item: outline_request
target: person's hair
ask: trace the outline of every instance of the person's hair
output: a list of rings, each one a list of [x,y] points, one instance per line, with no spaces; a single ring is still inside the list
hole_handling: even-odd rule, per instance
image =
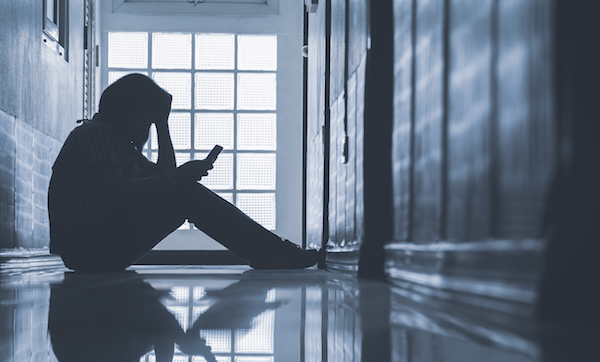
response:
[[[101,96],[99,106],[99,112],[102,117],[116,121],[120,121],[131,117],[140,111],[159,112],[163,111],[168,105],[170,98],[169,94],[155,83],[151,78],[141,74],[134,73],[125,76],[117,80],[104,90]]]

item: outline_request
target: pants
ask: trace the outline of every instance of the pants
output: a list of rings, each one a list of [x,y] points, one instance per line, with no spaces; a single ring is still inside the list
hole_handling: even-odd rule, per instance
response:
[[[123,270],[140,259],[164,238],[179,227],[187,219],[199,229],[239,256],[246,260],[259,256],[262,250],[281,242],[280,238],[257,223],[231,204],[200,184],[192,184],[173,187],[144,199],[118,207],[98,224],[85,229],[83,233],[70,242],[68,246],[62,248],[60,254],[66,266],[77,271],[100,271]]]

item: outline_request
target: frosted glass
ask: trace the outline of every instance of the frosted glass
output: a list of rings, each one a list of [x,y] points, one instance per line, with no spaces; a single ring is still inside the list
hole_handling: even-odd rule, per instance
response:
[[[191,69],[192,57],[192,39],[191,34],[177,33],[152,33],[152,67],[156,69]]]
[[[182,328],[182,329],[187,330],[188,326],[188,308],[183,306],[167,306],[167,308],[175,317],[179,323]]]
[[[277,144],[276,113],[270,113],[268,114],[237,114],[237,149],[242,150],[276,150]]]
[[[231,349],[231,330],[226,329],[222,329],[218,330],[200,330],[199,333],[200,337],[205,339],[207,345],[211,347],[211,353],[230,353]]]
[[[196,103],[195,102],[196,109],[219,110],[232,110],[234,103],[234,80],[233,73],[196,73],[195,77]]]
[[[150,136],[149,140],[151,149],[153,150],[157,150],[158,148],[158,139],[156,127],[154,124],[152,124],[150,130]]]
[[[113,83],[117,80],[128,74],[137,73],[142,74],[147,76],[149,72],[143,71],[110,71],[108,75],[108,83],[109,85]]]
[[[230,203],[234,204],[233,203],[233,194],[231,193],[217,193],[218,197],[219,196]]]
[[[221,153],[213,165],[213,169],[208,171],[208,176],[204,176],[200,181],[203,185],[212,190],[222,190],[233,189],[233,155],[231,154]],[[195,159],[205,159],[208,153],[196,153]]]
[[[154,72],[152,77],[158,85],[164,89],[173,96],[171,109],[191,109],[191,73],[159,72]]]
[[[277,70],[277,37],[274,35],[270,36],[258,35],[238,35],[238,70],[254,70],[273,71]]]
[[[273,353],[274,345],[274,322],[275,312],[271,310],[262,313],[253,320],[251,329],[237,329],[235,335],[235,353]],[[251,361],[267,361],[269,360],[264,358],[273,358],[271,357],[238,357],[242,360],[250,362]],[[237,356],[235,360],[239,360]]]
[[[195,113],[195,130],[194,145],[197,150],[210,150],[216,145],[220,145],[225,149],[233,149],[234,139],[233,118],[233,114],[229,113]]]
[[[267,229],[270,230],[274,230],[276,226],[275,213],[275,193],[238,193],[236,199],[236,206],[244,213]]]
[[[258,74],[252,73],[239,73],[238,77],[237,108],[243,110],[276,110],[276,94],[277,86],[275,73],[262,73]]]
[[[227,356],[215,356],[216,361],[219,362],[231,362],[231,358]],[[209,362],[202,356],[193,356],[192,358],[192,362]]]
[[[234,69],[234,60],[235,48],[234,41],[235,39],[233,34],[196,34],[196,45],[195,52],[196,56],[195,65],[195,69],[222,69],[227,70]]]
[[[177,152],[175,153],[176,163],[177,167],[189,161],[190,161],[190,155],[189,153]]]
[[[173,286],[171,287],[170,296],[179,302],[188,302],[189,292],[189,287],[185,286]]]
[[[274,153],[265,154],[247,153],[249,154],[237,154],[237,190],[275,190],[276,164],[276,156]]]
[[[144,32],[109,32],[108,37],[108,68],[148,68],[148,34]]]
[[[173,145],[174,149],[191,149],[191,115],[188,113],[171,113],[168,119],[169,127],[169,131]]]
[[[272,356],[264,356],[259,357],[249,356],[236,356],[234,362],[274,362],[274,357]]]

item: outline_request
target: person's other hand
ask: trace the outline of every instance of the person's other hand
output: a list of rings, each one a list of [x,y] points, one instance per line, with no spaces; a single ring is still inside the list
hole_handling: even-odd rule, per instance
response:
[[[213,167],[212,163],[208,161],[204,160],[193,160],[187,162],[180,166],[176,170],[176,176],[179,182],[199,181],[203,176],[208,176],[208,170],[212,169]]]

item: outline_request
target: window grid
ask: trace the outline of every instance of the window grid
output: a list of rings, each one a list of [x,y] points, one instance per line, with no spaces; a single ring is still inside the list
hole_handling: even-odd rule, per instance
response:
[[[274,194],[275,189],[263,190],[260,186],[255,189],[238,190],[238,155],[253,153],[258,154],[269,154],[276,155],[276,149],[253,149],[246,147],[238,148],[238,134],[240,123],[238,114],[271,114],[276,120],[276,106],[271,106],[267,108],[247,109],[238,109],[239,85],[239,74],[248,74],[265,75],[274,77],[276,83],[276,66],[267,70],[238,69],[239,55],[240,35],[233,35],[233,61],[234,65],[233,69],[198,69],[196,60],[197,34],[191,32],[191,69],[177,69],[153,68],[153,43],[154,34],[163,32],[147,32],[146,36],[147,44],[147,68],[108,68],[108,75],[111,79],[111,72],[119,72],[121,76],[135,72],[145,74],[154,79],[154,73],[190,73],[191,83],[190,95],[191,103],[189,108],[172,109],[178,113],[188,113],[190,117],[189,133],[189,148],[179,148],[175,150],[178,161],[186,159],[191,160],[196,159],[196,154],[206,154],[210,149],[195,149],[196,119],[196,114],[200,113],[209,114],[219,114],[228,113],[233,114],[233,148],[223,150],[222,155],[232,154],[233,179],[231,189],[222,189],[214,190],[227,197],[228,201],[237,204],[238,193],[249,194]],[[233,110],[198,109],[196,103],[196,77],[197,73],[233,73]],[[144,149],[144,154],[155,163],[157,158],[157,152],[156,137],[151,137]],[[265,217],[270,220],[265,227],[272,230],[276,229],[276,220],[273,219],[276,212],[275,205],[271,215]],[[193,224],[186,223],[179,230],[194,228]],[[119,78],[113,77],[113,81]]]

